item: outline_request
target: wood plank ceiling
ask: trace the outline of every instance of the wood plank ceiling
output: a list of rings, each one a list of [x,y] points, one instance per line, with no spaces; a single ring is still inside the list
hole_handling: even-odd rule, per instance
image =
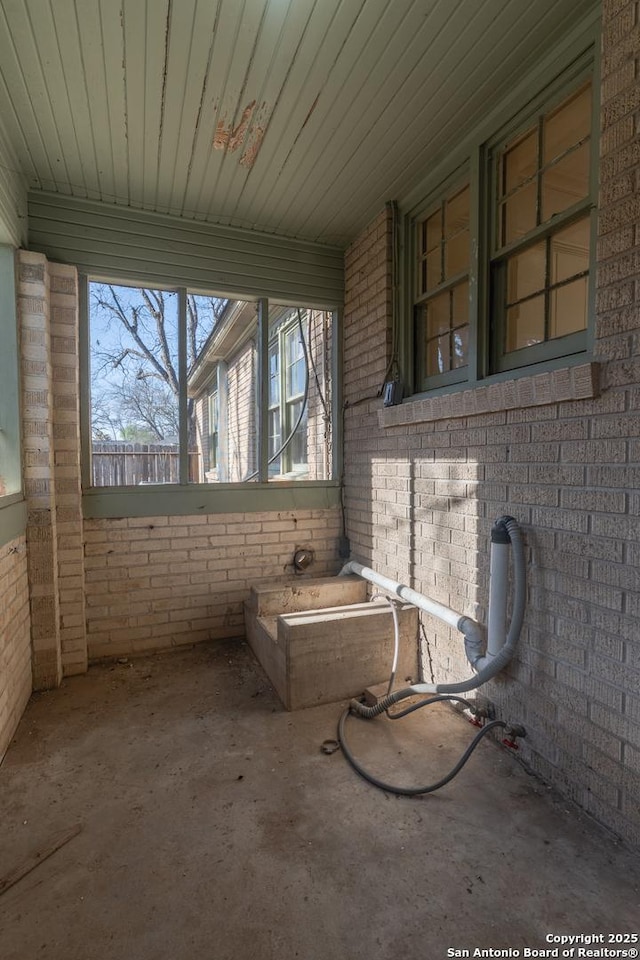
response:
[[[464,128],[595,4],[590,0],[237,0],[0,0],[0,136],[7,139],[31,188],[334,244],[346,244],[391,198],[401,199]]]

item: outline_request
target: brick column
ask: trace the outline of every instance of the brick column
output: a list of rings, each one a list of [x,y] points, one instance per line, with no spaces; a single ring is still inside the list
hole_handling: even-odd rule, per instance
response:
[[[28,513],[26,534],[31,621],[33,686],[36,691],[57,686],[62,676],[59,619],[55,494],[53,475],[53,438],[50,341],[48,295],[49,281],[46,258],[39,254],[20,252],[19,259],[18,310],[21,342],[21,367],[23,398],[22,421],[23,426],[24,484]]]
[[[77,270],[72,266],[49,263],[52,382],[51,393],[53,401],[53,464],[55,479],[55,499],[60,638],[63,673],[67,675],[86,672],[87,666],[81,489],[80,465],[79,344]]]

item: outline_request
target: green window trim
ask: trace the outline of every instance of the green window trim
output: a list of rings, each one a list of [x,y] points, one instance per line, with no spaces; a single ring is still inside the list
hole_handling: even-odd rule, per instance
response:
[[[0,548],[25,534],[27,523],[27,506],[22,494],[5,495],[0,500]]]

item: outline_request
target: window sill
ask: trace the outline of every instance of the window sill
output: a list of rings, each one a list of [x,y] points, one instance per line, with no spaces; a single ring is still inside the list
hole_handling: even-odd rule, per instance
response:
[[[400,405],[383,408],[378,412],[380,427],[386,428],[453,418],[545,405],[559,402],[593,398],[599,396],[599,363],[589,362],[532,375],[498,381],[431,397],[409,398]]]
[[[340,503],[340,492],[338,481],[280,481],[262,484],[251,482],[235,484],[171,485],[113,488],[91,488],[83,492],[83,516],[90,519],[158,516],[188,516],[213,514],[263,512],[309,509],[327,509],[338,507]]]

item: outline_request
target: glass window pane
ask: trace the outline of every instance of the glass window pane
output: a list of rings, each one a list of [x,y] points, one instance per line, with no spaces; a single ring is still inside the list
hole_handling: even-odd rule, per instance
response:
[[[588,216],[551,236],[551,283],[558,283],[589,270],[590,228],[590,222]]]
[[[425,253],[432,251],[440,244],[442,237],[442,218],[441,211],[439,210],[423,223],[423,239],[422,252]]]
[[[449,279],[461,273],[468,271],[469,265],[469,232],[466,230],[448,240],[445,245],[445,279]]]
[[[469,330],[468,326],[463,326],[453,331],[453,351],[452,366],[457,369],[468,364],[468,336]]]
[[[284,392],[284,404],[280,411],[278,426],[282,451],[276,462],[269,467],[269,480],[300,479],[320,480],[327,479],[332,475],[331,452],[331,378],[333,313],[310,308],[270,304],[270,334],[280,351],[278,371],[279,387]],[[270,438],[275,435],[276,421],[274,416],[270,421]],[[300,425],[294,430],[295,424],[301,413]],[[301,340],[301,327],[306,351]]]
[[[506,245],[523,237],[536,226],[536,185],[535,180],[518,191],[503,204],[502,213],[502,244]]]
[[[268,419],[268,442],[269,476],[278,475],[281,471],[281,459],[279,452],[282,441],[280,426],[280,409],[278,408],[269,412]]]
[[[586,329],[587,321],[587,307],[588,277],[583,277],[576,281],[550,291],[550,312],[549,337],[553,339]]]
[[[469,284],[467,280],[453,287],[452,294],[452,326],[456,327],[464,325],[469,322],[469,314],[470,310],[469,299]]]
[[[445,205],[445,217],[444,238],[446,239],[457,233],[468,228],[469,222],[470,191],[468,185],[448,200]]]
[[[436,338],[427,342],[426,358],[427,370],[427,376],[433,376],[450,370],[450,341],[449,334]]]
[[[586,142],[580,147],[568,154],[562,159],[543,172],[542,177],[542,222],[545,222],[555,215],[567,209],[588,196],[589,190],[590,162],[590,143]]]
[[[507,310],[506,323],[505,349],[508,352],[543,342],[545,325],[544,320],[544,296],[540,296],[511,307]]]
[[[230,300],[187,293],[187,340],[195,334],[195,344],[201,344],[194,360],[189,359],[187,383],[189,431],[189,481],[194,482],[237,482],[257,480],[257,429],[256,406],[257,356],[255,337],[257,326],[257,310],[255,302]],[[217,396],[215,409],[217,424],[214,438],[209,443],[215,442],[215,469],[206,469],[211,455],[207,445],[207,428],[204,400],[210,393]],[[209,425],[209,438],[212,428],[213,416]]]
[[[300,331],[297,326],[286,334],[285,339],[286,370],[285,381],[285,391],[286,399],[290,399],[304,393],[307,373]]]
[[[427,256],[424,262],[425,267],[424,292],[428,292],[438,286],[442,281],[441,248],[439,245],[438,248]]]
[[[507,303],[513,303],[545,288],[546,257],[546,246],[544,242],[528,248],[521,253],[509,258],[507,266]]]
[[[558,108],[544,119],[543,130],[543,161],[545,165],[561,155],[590,134],[591,124],[591,85],[589,84],[574,94]]]
[[[98,283],[90,283],[91,430],[92,434],[92,483],[96,486],[111,486],[177,483],[179,479],[178,293],[159,290]],[[198,453],[195,449],[194,472],[199,475]]]
[[[278,405],[280,400],[279,377],[279,350],[277,342],[269,346],[268,366],[269,372],[269,406]]]
[[[425,305],[426,319],[426,334],[428,338],[432,338],[438,334],[449,331],[450,327],[450,293],[446,292],[435,297]]]
[[[538,168],[537,145],[537,132],[535,128],[520,138],[512,145],[507,145],[502,156],[502,196],[508,194],[520,184],[535,174]]]

